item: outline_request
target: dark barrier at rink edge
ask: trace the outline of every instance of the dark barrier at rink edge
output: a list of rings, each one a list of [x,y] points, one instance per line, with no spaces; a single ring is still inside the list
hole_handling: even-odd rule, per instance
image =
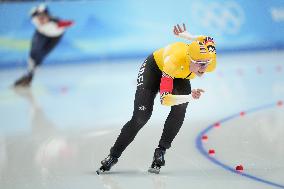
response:
[[[44,1],[53,15],[62,18],[74,20],[74,26],[66,31],[62,39],[58,45],[51,53],[44,62],[45,65],[81,63],[88,62],[96,62],[117,60],[139,58],[144,58],[149,55],[152,51],[175,41],[184,41],[175,37],[172,32],[172,26],[175,24],[185,22],[189,31],[196,35],[209,35],[213,37],[216,42],[217,50],[218,54],[258,51],[284,50],[284,39],[282,36],[284,32],[284,4],[282,0],[271,0],[261,4],[257,1],[233,0],[229,1],[217,0],[213,1],[207,0],[192,2],[185,0],[181,0],[180,3],[168,2],[163,4],[159,1],[144,0],[143,3],[136,1],[120,0],[114,1],[105,0],[83,1]],[[29,12],[31,8],[43,2],[43,1],[1,1],[0,8],[0,17],[6,19],[0,19],[0,69],[5,68],[11,68],[25,66],[29,51],[31,37],[34,31],[34,27],[31,23]],[[187,14],[177,15],[170,14],[166,11],[160,12],[158,18],[156,14],[157,8],[167,10],[178,10]],[[262,21],[256,23],[255,18]],[[148,1],[152,6],[147,6]],[[147,15],[143,10],[147,10]],[[203,10],[206,5],[206,11]]]

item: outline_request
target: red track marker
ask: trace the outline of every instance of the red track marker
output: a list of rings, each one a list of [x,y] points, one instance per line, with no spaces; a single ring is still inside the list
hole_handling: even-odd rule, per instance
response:
[[[203,139],[204,141],[208,139],[208,136],[207,135],[203,135],[202,137],[202,141]]]
[[[237,165],[235,168],[236,171],[241,172],[245,169],[243,167],[240,163],[240,165]]]
[[[208,153],[210,154],[208,155],[215,155],[215,150],[213,149],[209,149]]]
[[[240,116],[244,116],[245,114],[245,112],[243,110],[241,113],[240,111]]]
[[[220,123],[218,122],[214,124],[215,129],[216,128],[219,128],[220,127]]]

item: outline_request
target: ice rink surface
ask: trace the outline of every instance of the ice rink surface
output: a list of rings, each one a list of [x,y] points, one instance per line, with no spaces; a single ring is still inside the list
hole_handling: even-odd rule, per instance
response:
[[[115,189],[146,188],[150,189],[179,188],[214,188],[223,189],[248,188],[253,189],[284,188],[284,111],[283,107],[284,93],[284,51],[274,52],[261,52],[225,55],[219,55],[216,71],[191,81],[192,88],[201,88],[206,91],[200,99],[189,104],[183,126],[166,155],[166,166],[162,167],[160,175],[149,174],[147,170],[151,163],[154,150],[158,143],[169,108],[161,106],[157,97],[151,119],[139,133],[134,141],[126,150],[110,172],[98,176],[95,172],[100,165],[100,161],[108,155],[109,149],[115,141],[122,127],[131,117],[138,70],[144,59],[113,62],[105,62],[74,65],[43,66],[38,70],[32,87],[27,90],[14,90],[11,86],[14,80],[23,73],[23,69],[0,70],[0,189],[72,188]],[[237,165],[242,165],[244,170],[240,172],[234,170]],[[209,154],[209,150],[216,152]]]

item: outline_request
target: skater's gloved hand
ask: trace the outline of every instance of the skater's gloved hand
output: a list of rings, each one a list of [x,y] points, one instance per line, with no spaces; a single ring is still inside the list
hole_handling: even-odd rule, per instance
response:
[[[174,34],[175,35],[179,36],[181,33],[186,32],[186,28],[184,22],[183,24],[183,28],[181,28],[179,24],[175,25],[173,30]]]
[[[195,99],[199,99],[202,93],[206,92],[205,91],[201,89],[193,89],[191,92],[191,94],[194,100]]]
[[[185,39],[190,40],[197,40],[202,37],[204,36],[195,36],[189,33],[186,29],[186,27],[184,23],[183,23],[182,27],[178,24],[174,26],[173,32],[175,36]]]

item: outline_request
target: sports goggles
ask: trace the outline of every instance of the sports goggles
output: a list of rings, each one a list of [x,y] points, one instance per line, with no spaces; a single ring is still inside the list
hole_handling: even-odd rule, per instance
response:
[[[198,60],[194,60],[190,58],[192,57],[189,57],[191,61],[191,62],[195,64],[199,64],[201,66],[206,66],[213,60],[211,59]]]

